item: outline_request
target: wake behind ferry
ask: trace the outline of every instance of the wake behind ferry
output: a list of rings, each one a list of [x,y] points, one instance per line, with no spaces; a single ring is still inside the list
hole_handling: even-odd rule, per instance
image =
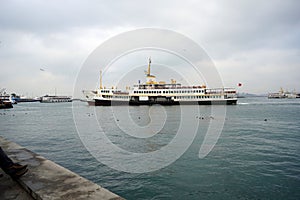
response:
[[[122,91],[115,89],[107,89],[102,86],[102,72],[100,72],[100,85],[99,89],[91,91],[84,90],[83,93],[85,96],[89,105],[100,106],[125,105],[151,105],[155,104],[168,105],[193,104],[205,105],[218,104],[225,104],[229,105],[237,103],[237,91],[233,88],[208,88],[204,85],[200,86],[183,86],[179,83],[176,83],[176,81],[171,79],[171,83],[166,83],[162,81],[157,82],[155,76],[150,73],[151,67],[151,59],[149,59],[148,68],[146,75],[146,82],[137,84],[131,89],[127,89],[126,91]]]

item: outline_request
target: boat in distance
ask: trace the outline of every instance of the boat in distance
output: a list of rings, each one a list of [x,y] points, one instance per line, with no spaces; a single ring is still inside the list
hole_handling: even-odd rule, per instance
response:
[[[5,92],[5,88],[3,88],[1,89],[0,87],[0,109],[4,109],[13,108],[14,101],[12,100],[10,95]]]
[[[290,92],[286,90],[285,92],[283,89],[284,88],[280,88],[279,92],[275,93],[269,93],[268,96],[269,99],[282,99],[287,98],[289,99],[300,98],[300,94],[295,92],[296,91]]]
[[[89,105],[100,106],[129,105],[151,105],[155,104],[166,105],[182,105],[186,104],[197,105],[212,105],[216,104],[229,105],[233,105],[237,103],[237,91],[233,88],[208,88],[204,85],[200,86],[183,86],[172,79],[170,84],[163,81],[157,82],[155,76],[150,73],[151,65],[151,59],[149,59],[148,68],[146,75],[146,82],[134,85],[132,89],[128,88],[124,92],[115,88],[107,89],[102,86],[102,72],[100,72],[100,87],[95,90],[83,90],[83,92]]]
[[[44,95],[46,96],[42,96],[40,102],[43,103],[55,103],[68,102],[72,102],[72,98],[67,96],[63,96],[51,95]]]

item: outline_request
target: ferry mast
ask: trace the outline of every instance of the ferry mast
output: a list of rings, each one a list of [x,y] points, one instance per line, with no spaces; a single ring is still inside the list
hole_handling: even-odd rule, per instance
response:
[[[156,77],[149,72],[151,72],[150,68],[151,70],[151,56],[149,59],[147,74],[146,77],[146,84],[149,85],[153,84],[157,84],[156,79]]]

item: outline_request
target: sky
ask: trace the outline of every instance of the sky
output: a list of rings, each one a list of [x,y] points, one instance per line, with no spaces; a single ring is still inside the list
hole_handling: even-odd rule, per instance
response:
[[[243,1],[231,0],[210,1],[192,0],[181,1],[177,0],[154,0],[150,1],[138,0],[95,1],[91,0],[48,1],[34,0],[0,0],[0,88],[5,88],[8,93],[15,93],[27,96],[38,96],[50,94],[72,95],[75,82],[80,71],[89,55],[102,43],[119,34],[141,28],[154,28],[171,30],[184,35],[194,41],[204,49],[216,67],[225,86],[236,87],[238,83],[242,83],[242,87],[238,88],[240,92],[263,94],[277,91],[282,87],[286,89],[300,91],[300,1],[296,0],[247,0]],[[100,74],[95,74],[95,86]],[[146,63],[149,58],[145,58]]]

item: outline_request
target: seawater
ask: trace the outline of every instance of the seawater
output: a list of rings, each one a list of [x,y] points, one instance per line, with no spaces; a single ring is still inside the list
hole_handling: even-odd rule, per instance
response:
[[[211,116],[210,106],[194,106],[200,111],[200,116],[190,115],[191,120],[199,120],[199,127],[197,135],[190,147],[180,158],[170,165],[156,171],[145,173],[130,173],[114,170],[98,161],[89,153],[80,139],[84,133],[77,133],[72,111],[73,105],[84,121],[88,117],[96,117],[110,140],[121,148],[128,151],[145,153],[158,150],[168,144],[176,134],[182,120],[179,106],[158,107],[158,112],[155,111],[156,107],[146,106],[129,107],[125,113],[121,107],[119,115],[128,115],[136,125],[143,127],[149,125],[158,133],[148,138],[135,138],[126,134],[117,124],[122,118],[114,117],[109,113],[110,107],[89,107],[83,102],[49,104],[37,103],[19,103],[12,109],[0,110],[0,135],[25,147],[65,167],[127,199],[300,199],[300,99],[243,98],[238,100],[238,105],[226,106],[225,123],[220,138],[210,153],[204,158],[200,159],[198,153],[209,124],[210,120],[218,120],[217,116]],[[164,127],[155,127],[153,115],[159,121],[165,121]],[[86,124],[85,130],[89,130],[90,125]],[[111,159],[115,159],[113,155],[110,155]]]

